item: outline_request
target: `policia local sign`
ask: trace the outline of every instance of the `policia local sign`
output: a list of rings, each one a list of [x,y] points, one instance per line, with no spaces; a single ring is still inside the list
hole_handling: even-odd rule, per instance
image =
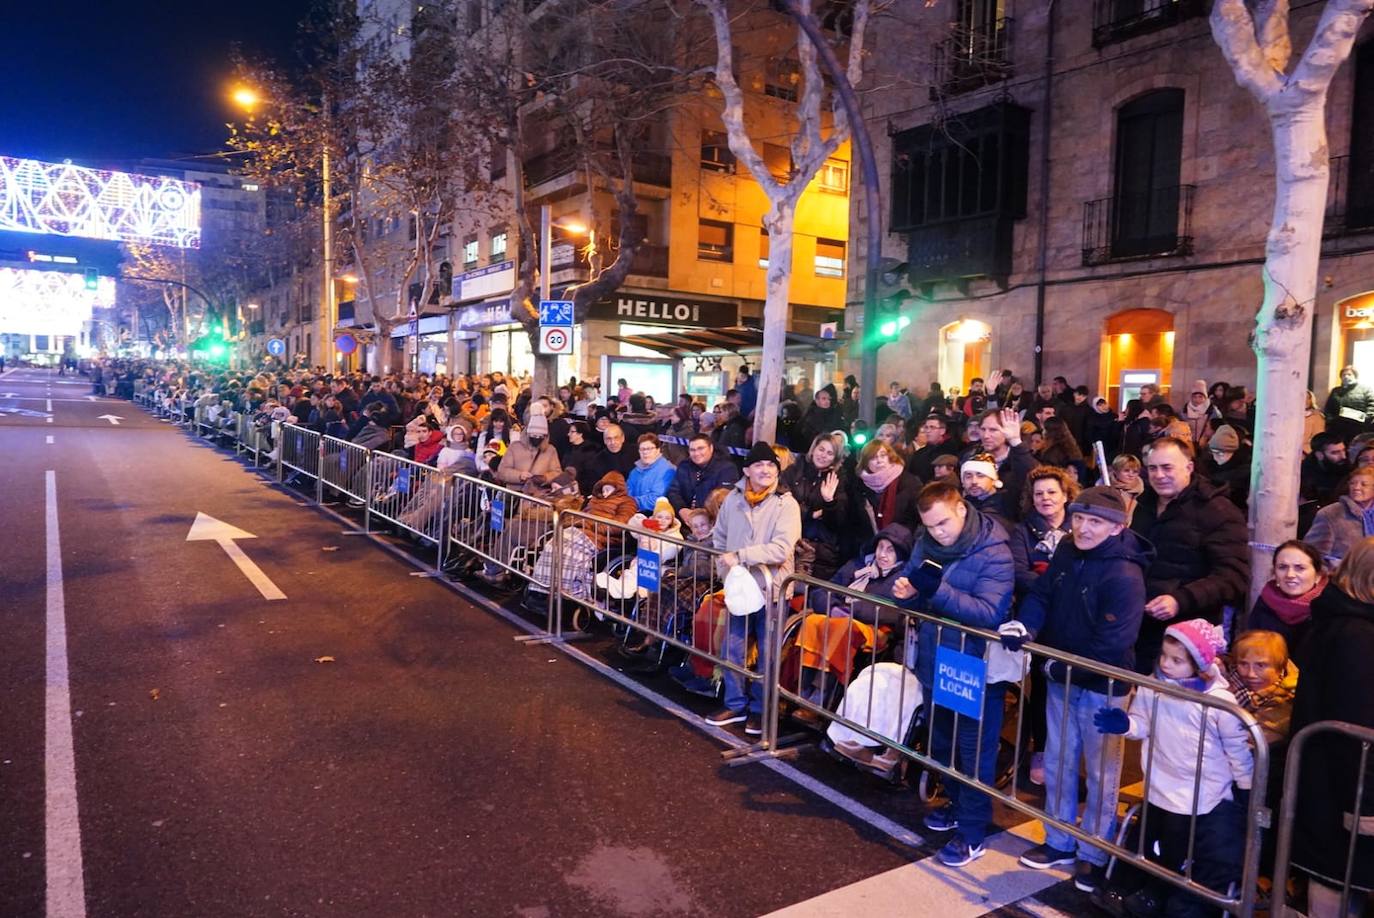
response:
[[[588,318],[673,326],[727,328],[738,324],[738,303],[696,300],[671,297],[630,294],[618,294],[615,298],[599,301],[590,307]]]

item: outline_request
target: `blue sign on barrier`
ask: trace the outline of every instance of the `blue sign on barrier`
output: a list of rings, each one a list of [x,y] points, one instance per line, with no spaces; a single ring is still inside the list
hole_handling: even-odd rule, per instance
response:
[[[340,471],[346,471],[348,463],[347,460],[347,452],[345,451],[339,453],[339,463]]]
[[[498,496],[492,498],[489,508],[489,515],[491,528],[493,532],[501,533],[504,528],[504,499]]]
[[[402,466],[397,473],[395,481],[395,490],[399,493],[406,494],[410,494],[411,476],[411,470],[409,466]]]
[[[986,663],[982,658],[962,653],[951,648],[940,646],[936,651],[933,697],[933,703],[975,719],[981,719],[986,678]]]
[[[658,593],[660,582],[660,558],[658,554],[641,548],[636,554],[637,586],[652,593]]]

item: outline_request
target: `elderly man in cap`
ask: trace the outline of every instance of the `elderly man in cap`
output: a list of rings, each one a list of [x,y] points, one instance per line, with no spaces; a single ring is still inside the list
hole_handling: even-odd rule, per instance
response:
[[[1001,626],[1002,644],[1015,651],[1031,638],[1045,646],[1110,666],[1131,670],[1135,661],[1134,646],[1143,616],[1146,597],[1145,573],[1155,553],[1146,540],[1128,529],[1126,497],[1115,487],[1092,487],[1082,492],[1068,508],[1072,537],[1061,541],[1047,568],[1021,602],[1018,619]],[[1101,838],[1114,838],[1123,748],[1122,737],[1098,733],[1092,718],[1104,707],[1125,708],[1131,685],[1083,669],[1045,660],[1047,677],[1046,807],[1051,816],[1071,824],[1077,821],[1080,762],[1087,779],[1087,803],[1081,820],[1084,831]],[[1037,870],[1075,863],[1075,886],[1090,893],[1098,889],[1107,860],[1107,853],[1047,824],[1046,842],[1023,853],[1020,863]]]
[[[754,578],[768,605],[754,613],[729,616],[728,631],[723,652],[726,659],[742,667],[746,663],[749,634],[754,632],[759,645],[759,671],[766,672],[766,625],[771,606],[778,598],[781,581],[792,571],[794,551],[801,536],[801,513],[798,503],[780,483],[780,463],[772,447],[761,440],[752,445],[744,466],[744,474],[722,503],[712,534],[712,546],[723,553],[717,561],[722,578],[736,565],[744,565]],[[706,718],[708,724],[720,726],[743,721],[746,735],[762,734],[763,686],[760,680],[750,680],[746,690],[744,676],[727,669],[724,674],[724,708]]]

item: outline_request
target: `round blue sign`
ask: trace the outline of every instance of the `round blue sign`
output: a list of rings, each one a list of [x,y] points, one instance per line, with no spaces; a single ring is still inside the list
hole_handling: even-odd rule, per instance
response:
[[[285,354],[287,345],[284,339],[274,337],[269,339],[266,345],[266,349],[268,353],[274,356],[281,356]]]
[[[355,352],[357,348],[357,340],[350,334],[345,333],[338,336],[335,340],[335,344],[338,351],[343,354],[351,354]]]

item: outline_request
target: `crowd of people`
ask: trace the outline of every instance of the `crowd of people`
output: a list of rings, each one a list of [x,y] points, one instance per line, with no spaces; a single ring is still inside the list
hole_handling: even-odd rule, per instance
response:
[[[828,618],[865,617],[930,697],[938,648],[982,656],[982,642],[926,619],[912,626],[898,608],[999,633],[1002,650],[1018,654],[1028,644],[1141,674],[1140,687],[1056,662],[1032,667],[1022,703],[1030,747],[1029,780],[1044,787],[1046,812],[1096,838],[1116,838],[1119,785],[1129,738],[1151,762],[1144,823],[1149,858],[1221,892],[1239,880],[1254,751],[1239,720],[1160,685],[1239,703],[1260,721],[1276,776],[1288,738],[1306,724],[1331,718],[1374,727],[1361,664],[1374,645],[1374,448],[1374,396],[1348,367],[1321,411],[1309,392],[1301,482],[1300,537],[1277,547],[1266,588],[1246,607],[1251,560],[1246,518],[1254,427],[1253,396],[1240,386],[1196,380],[1174,405],[1149,384],[1118,413],[1105,399],[1061,376],[1031,388],[1008,370],[960,395],[932,383],[923,396],[893,381],[882,396],[873,430],[857,419],[857,385],[784,386],[776,443],[752,441],[757,384],[746,368],[719,404],[708,406],[686,394],[665,406],[625,385],[571,380],[550,395],[533,395],[529,380],[498,373],[433,377],[292,370],[232,371],[114,360],[93,369],[96,388],[127,397],[137,380],[192,405],[249,413],[268,424],[285,421],[586,509],[588,513],[703,545],[697,564],[715,565],[722,580],[741,567],[758,587],[759,611],[730,617],[720,652],[743,667],[753,641],[764,647],[764,609],[794,570],[886,601],[868,618],[854,601],[808,601],[813,638]],[[1311,744],[1295,831],[1295,862],[1310,878],[1309,915],[1336,914],[1331,896],[1344,877],[1346,792],[1361,781],[1357,754],[1332,741]],[[1204,903],[1173,886],[1144,880],[1106,888],[1106,852],[1049,824],[1045,841],[1020,858],[1031,870],[1072,865],[1075,885],[1111,913],[1141,916],[1205,914]],[[930,712],[931,756],[992,787],[1007,692],[1020,677],[995,682],[990,675],[977,717],[936,707]],[[953,868],[980,858],[993,811],[988,795],[948,780],[947,803],[925,815],[925,827],[948,837],[937,858]],[[758,735],[764,714],[762,685],[725,669],[721,709],[706,721]],[[832,707],[817,672],[851,678],[853,663],[810,657],[800,679],[808,698]],[[1353,878],[1357,893],[1374,885],[1374,849],[1360,847]],[[477,575],[503,587],[508,573],[489,561]],[[652,640],[628,645],[626,655],[649,655]]]

